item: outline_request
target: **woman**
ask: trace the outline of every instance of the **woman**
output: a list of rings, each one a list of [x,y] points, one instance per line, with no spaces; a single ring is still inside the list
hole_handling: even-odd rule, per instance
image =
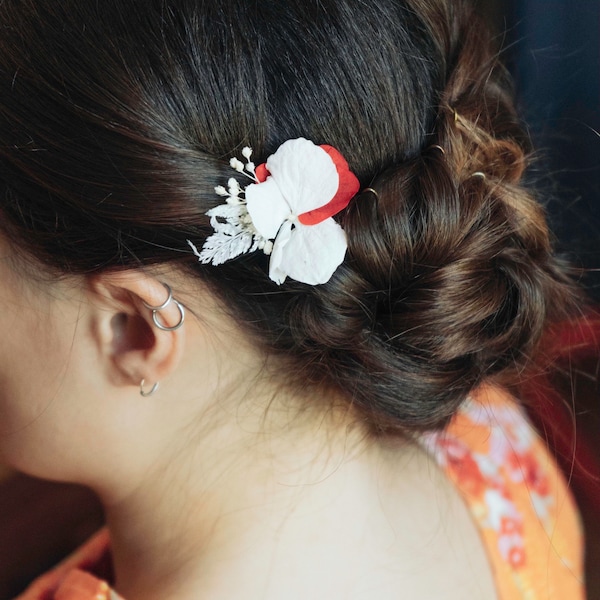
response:
[[[542,210],[520,183],[526,164],[527,142],[513,108],[509,85],[476,18],[463,2],[322,0],[318,3],[166,0],[7,0],[0,5],[2,240],[2,317],[7,335],[2,347],[2,459],[32,475],[89,485],[105,504],[108,528],[77,555],[33,585],[22,598],[353,598],[443,598],[582,597],[577,517],[565,485],[513,400],[498,386],[514,384],[534,354],[542,331],[574,309],[573,291],[552,252]],[[109,550],[115,576],[106,580],[94,569]]]

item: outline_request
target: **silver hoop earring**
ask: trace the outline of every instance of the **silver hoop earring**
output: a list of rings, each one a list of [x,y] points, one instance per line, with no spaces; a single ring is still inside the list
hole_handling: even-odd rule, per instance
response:
[[[165,308],[169,305],[173,298],[172,291],[169,285],[163,282],[161,283],[168,293],[167,299],[160,305],[156,306],[149,305],[148,303],[144,302],[144,306],[149,309],[155,311],[159,311]]]
[[[157,328],[163,331],[168,331],[166,332],[174,331],[178,329],[183,325],[185,318],[185,310],[182,304],[173,298],[172,297],[172,302],[175,304],[179,311],[180,315],[180,319],[175,325],[171,326],[165,325],[159,321],[158,316],[158,309],[154,309],[152,315],[153,321]]]
[[[159,382],[155,382],[151,389],[149,391],[145,391],[144,388],[145,383],[145,379],[142,379],[140,385],[140,395],[143,397],[149,397],[151,396],[158,390],[159,386]]]
[[[160,330],[169,332],[177,330],[183,325],[185,318],[185,310],[183,305],[175,299],[173,297],[172,291],[169,285],[161,281],[168,293],[167,299],[159,306],[153,306],[144,302],[144,304],[148,309],[152,310],[152,318],[155,325]],[[158,313],[169,306],[172,301],[175,304],[179,311],[180,315],[179,321],[173,326],[167,326],[160,321],[158,317]]]

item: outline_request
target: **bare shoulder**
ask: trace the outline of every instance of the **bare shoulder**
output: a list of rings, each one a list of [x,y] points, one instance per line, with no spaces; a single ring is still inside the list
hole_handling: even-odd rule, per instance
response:
[[[396,463],[392,469],[384,468],[380,474],[381,521],[376,532],[381,542],[381,569],[374,569],[371,584],[366,573],[362,582],[356,581],[356,586],[349,598],[353,600],[365,600],[376,597],[380,600],[418,599],[459,600],[474,598],[481,600],[496,600],[497,595],[493,574],[482,537],[472,516],[454,485],[425,451],[417,447],[405,447],[389,456]]]
[[[322,523],[322,529],[312,535],[310,545],[304,545],[299,553],[297,548],[284,558],[282,552],[277,555],[268,588],[267,600],[302,600],[309,598],[336,600],[461,600],[469,599],[492,600],[498,599],[492,571],[480,533],[457,489],[426,452],[418,447],[398,446],[384,450],[372,475],[374,485],[352,490],[352,498],[336,495],[331,507],[335,510]],[[367,511],[361,511],[360,506],[370,506]],[[362,497],[356,502],[356,494]]]

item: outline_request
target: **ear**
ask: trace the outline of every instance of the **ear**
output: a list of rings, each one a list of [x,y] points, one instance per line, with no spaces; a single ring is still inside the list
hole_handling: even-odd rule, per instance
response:
[[[184,346],[185,326],[169,332],[158,327],[154,320],[166,327],[173,327],[183,319],[185,309],[173,299],[168,304],[169,289],[156,278],[137,270],[128,270],[116,272],[106,272],[87,279],[93,321],[92,334],[104,363],[110,382],[115,385],[139,385],[142,380],[146,381],[148,387],[168,377],[178,366]],[[164,306],[161,310],[153,311],[151,307]]]

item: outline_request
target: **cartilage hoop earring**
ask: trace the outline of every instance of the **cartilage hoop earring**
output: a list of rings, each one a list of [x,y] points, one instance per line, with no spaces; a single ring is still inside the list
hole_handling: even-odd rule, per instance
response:
[[[167,299],[160,305],[156,306],[149,305],[148,303],[144,302],[144,306],[149,309],[155,311],[159,311],[165,309],[169,305],[173,298],[171,287],[167,284],[163,282],[161,283],[168,293]]]
[[[182,304],[173,298],[172,297],[172,302],[175,304],[179,311],[180,315],[180,319],[175,325],[171,326],[165,325],[159,321],[158,316],[158,310],[154,308],[152,316],[153,321],[157,328],[163,331],[168,331],[166,332],[174,331],[178,329],[183,325],[185,318],[185,310]]]
[[[158,390],[159,386],[159,382],[155,382],[149,391],[145,391],[144,388],[145,383],[145,379],[142,379],[140,385],[140,395],[143,397],[149,397],[151,396]]]
[[[161,281],[168,293],[167,299],[160,305],[154,306],[148,304],[144,302],[144,304],[148,309],[152,310],[152,318],[155,325],[160,330],[169,332],[177,330],[183,325],[185,318],[185,311],[184,306],[173,297],[172,291],[169,285]],[[159,311],[163,310],[169,306],[172,301],[175,304],[179,311],[180,315],[179,321],[173,326],[168,326],[161,322],[158,317]]]

